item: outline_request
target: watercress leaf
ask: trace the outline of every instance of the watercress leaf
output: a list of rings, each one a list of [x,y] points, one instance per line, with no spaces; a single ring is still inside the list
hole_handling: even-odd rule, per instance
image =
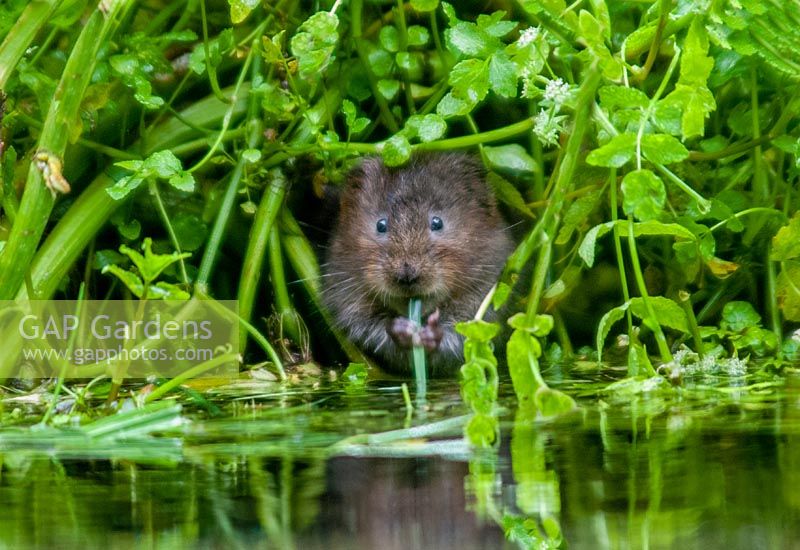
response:
[[[527,205],[524,198],[514,185],[498,174],[494,172],[488,172],[487,181],[497,199],[530,218],[534,217],[533,213]]]
[[[498,333],[501,327],[496,323],[491,323],[480,320],[470,320],[472,321],[460,322],[455,325],[455,331],[467,338],[467,339],[485,343],[490,342]]]
[[[585,236],[579,247],[578,254],[584,261],[588,267],[592,267],[594,262],[595,257],[596,243],[597,239],[609,232],[614,227],[615,223],[613,221],[600,224],[595,226],[590,229]]]
[[[249,15],[259,4],[261,0],[228,0],[230,7],[230,11],[231,19],[234,24],[237,24],[245,20]]]
[[[606,46],[602,27],[598,21],[586,10],[581,10],[578,17],[578,23],[582,38],[586,41],[588,49],[594,57],[598,59],[604,76],[611,80],[619,80],[622,76],[622,66],[619,60],[614,58]]]
[[[398,80],[390,79],[382,79],[378,81],[377,86],[379,92],[382,96],[388,100],[392,100],[398,93],[400,88],[400,84]]]
[[[612,138],[609,142],[597,149],[590,152],[586,159],[587,163],[595,166],[614,167],[621,167],[635,156],[636,135],[632,133],[623,133]]]
[[[555,244],[562,245],[567,243],[576,229],[583,226],[587,221],[589,217],[596,209],[603,194],[603,190],[598,189],[580,197],[570,204],[564,216],[563,222],[556,239]]]
[[[504,282],[500,281],[497,285],[495,292],[492,298],[492,305],[495,310],[499,310],[507,301],[511,294],[512,289],[511,286]]]
[[[427,44],[430,38],[429,31],[425,27],[417,25],[412,25],[407,28],[408,45],[413,47],[416,46],[423,46]]]
[[[408,71],[412,69],[414,59],[410,52],[398,52],[395,56],[396,62],[399,67],[404,70]]]
[[[380,29],[379,38],[381,44],[384,49],[392,53],[398,52],[400,48],[400,42],[399,33],[394,26],[385,26]]]
[[[500,96],[509,98],[516,97],[517,93],[517,66],[508,56],[505,52],[499,50],[490,57],[489,68],[489,80],[492,90]]]
[[[466,57],[470,57],[485,58],[493,52],[503,48],[503,43],[499,40],[474,24],[468,22],[460,21],[445,31],[445,38],[449,48],[456,53]]]
[[[447,129],[446,123],[443,117],[437,114],[429,114],[427,115],[413,115],[406,121],[406,126],[412,129],[417,137],[423,142],[435,141],[443,136]]]
[[[646,134],[642,136],[641,145],[642,152],[652,163],[667,164],[683,161],[688,157],[689,153],[682,143],[672,136],[665,134]]]
[[[148,175],[153,175],[165,179],[183,172],[180,160],[169,150],[162,150],[154,153],[145,160],[142,167],[142,172]]]
[[[652,296],[647,299],[655,314],[659,324],[685,333],[689,333],[688,322],[684,310],[675,302],[668,298],[660,296]],[[644,303],[644,299],[640,297],[630,299],[630,309],[633,314],[642,319],[648,319],[647,310]]]
[[[325,71],[332,59],[338,40],[338,19],[336,15],[323,11],[314,14],[310,17],[299,27],[298,31],[292,38],[290,43],[292,52],[297,58],[299,66],[299,75],[303,78],[319,79],[321,73]]]
[[[348,385],[362,386],[366,384],[368,374],[366,364],[362,363],[350,363],[342,375],[343,380],[345,380]]]
[[[636,237],[641,236],[673,236],[681,239],[685,239],[694,241],[696,238],[694,233],[682,225],[675,223],[664,223],[657,220],[646,221],[634,223],[634,234]],[[621,232],[627,236],[627,229],[622,224],[617,228]]]
[[[123,176],[106,189],[106,191],[111,198],[118,200],[125,198],[128,194],[138,188],[143,183],[144,179],[134,174],[134,175]]]
[[[150,299],[173,300],[178,300],[182,301],[187,300],[192,296],[190,294],[175,284],[160,281],[153,285],[150,285],[147,290],[147,298]]]
[[[630,172],[623,178],[621,187],[623,195],[623,209],[626,214],[632,215],[639,220],[646,221],[658,218],[662,213],[666,200],[666,191],[662,180],[650,170],[643,169]]]
[[[405,136],[397,134],[384,143],[381,151],[383,159],[387,166],[399,166],[408,161],[411,155],[412,148],[408,140]]]
[[[497,11],[490,14],[482,14],[478,15],[476,22],[479,29],[496,38],[501,38],[511,32],[517,27],[518,23],[514,21],[503,20],[507,12],[504,11]]]
[[[752,304],[742,301],[730,301],[723,307],[722,318],[720,325],[721,329],[735,332],[739,332],[751,327],[759,326],[761,321],[761,317],[755,310]]]
[[[247,149],[241,152],[241,156],[244,161],[249,164],[253,164],[259,161],[262,155],[260,149]]]
[[[783,263],[781,271],[776,280],[776,296],[779,307],[785,318],[790,321],[796,322],[800,321],[800,284],[800,263],[790,260]]]
[[[191,256],[189,253],[154,254],[152,251],[152,239],[146,238],[143,243],[144,255],[135,250],[123,245],[120,246],[120,252],[130,258],[139,271],[143,279],[147,283],[151,283],[156,280],[162,271],[174,263]]]
[[[107,264],[102,271],[104,273],[110,273],[115,276],[124,283],[127,288],[138,298],[141,298],[144,291],[144,285],[140,277],[133,273],[124,269],[117,265],[113,264]]]
[[[769,258],[773,261],[783,261],[793,259],[800,257],[800,213],[795,213],[788,223],[779,229],[772,239],[772,244]]]
[[[488,162],[493,169],[505,170],[517,174],[530,174],[537,171],[536,163],[533,159],[521,145],[517,144],[510,144],[495,147],[489,146],[484,146],[484,153]]]
[[[439,0],[411,0],[410,3],[413,9],[419,12],[428,12],[433,11],[437,8],[439,4]]]
[[[646,108],[650,100],[645,93],[635,88],[631,88],[623,86],[608,85],[610,86],[604,86],[598,90],[601,106],[607,109],[621,108],[625,109],[642,108]]]
[[[489,89],[489,72],[487,63],[478,59],[467,59],[456,64],[452,69],[448,80],[453,88],[451,93],[456,96],[469,102],[473,105],[485,98]]]
[[[604,314],[599,323],[598,326],[596,338],[596,345],[599,360],[602,356],[602,350],[606,339],[613,325],[623,318],[630,304],[628,303],[623,304],[623,305],[613,308]]]
[[[265,61],[270,64],[282,62],[284,58],[282,44],[286,31],[282,30],[270,39],[269,37],[265,36],[262,37],[262,50]]]
[[[195,181],[193,175],[188,172],[182,171],[181,173],[173,175],[168,179],[168,183],[174,188],[180,191],[187,192],[193,192],[195,188]]]
[[[202,247],[208,234],[208,227],[198,215],[183,212],[178,212],[172,220],[172,226],[181,249],[186,252],[194,251]]]
[[[463,99],[457,97],[451,92],[444,96],[437,106],[437,113],[445,119],[457,116],[462,116],[468,114],[475,105],[475,103],[466,101]]]
[[[114,250],[108,249],[103,249],[95,252],[93,260],[93,268],[99,270],[103,271],[107,265],[119,265],[127,261],[126,257]]]
[[[530,321],[525,313],[517,313],[508,319],[508,324],[517,331],[524,331],[539,337],[545,337],[551,332],[554,325],[554,321],[552,315],[543,314],[537,315]]]

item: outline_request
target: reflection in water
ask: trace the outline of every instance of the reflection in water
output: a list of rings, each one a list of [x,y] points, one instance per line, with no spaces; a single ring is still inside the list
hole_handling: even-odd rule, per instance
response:
[[[646,395],[584,399],[581,411],[548,423],[516,411],[501,417],[501,447],[471,457],[467,463],[446,452],[414,458],[371,458],[326,455],[333,438],[329,426],[312,429],[310,419],[319,418],[319,411],[304,409],[305,417],[283,418],[268,416],[236,419],[238,431],[223,421],[197,421],[183,444],[160,437],[152,442],[174,449],[161,460],[123,460],[125,442],[117,442],[109,460],[96,448],[92,460],[63,456],[47,447],[21,443],[0,432],[0,504],[0,548],[87,546],[241,548],[467,549],[557,545],[560,540],[572,548],[800,548],[800,399],[791,384],[767,399],[743,388],[720,399],[658,398]],[[325,412],[353,416],[343,423],[372,431],[368,418],[347,395],[342,410],[328,402]],[[464,413],[448,402],[446,416]],[[398,394],[382,390],[385,399],[400,399]]]

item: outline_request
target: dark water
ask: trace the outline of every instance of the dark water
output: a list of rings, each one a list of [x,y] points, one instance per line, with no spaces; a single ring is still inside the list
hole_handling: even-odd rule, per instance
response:
[[[91,443],[25,430],[0,430],[0,547],[276,548],[455,549],[547,547],[547,535],[562,531],[564,546],[575,548],[800,548],[800,377],[793,375],[688,380],[679,391],[653,381],[601,391],[617,377],[576,368],[548,372],[547,377],[579,400],[580,410],[554,420],[518,418],[507,382],[501,389],[501,442],[496,450],[475,454],[461,440],[464,410],[454,381],[433,383],[426,417],[415,416],[410,425],[421,425],[428,433],[390,433],[369,440],[345,437],[403,429],[407,417],[398,383],[375,381],[362,390],[345,390],[333,383],[320,389],[278,390],[251,386],[220,391],[213,399],[224,414],[214,418],[201,411],[175,411],[158,433],[125,438],[96,436]],[[507,541],[502,526],[529,527],[541,537]]]

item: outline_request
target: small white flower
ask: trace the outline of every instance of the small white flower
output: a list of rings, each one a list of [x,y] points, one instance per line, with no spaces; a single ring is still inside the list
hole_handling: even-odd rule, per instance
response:
[[[556,78],[558,79],[548,81],[544,93],[544,100],[550,101],[557,106],[559,106],[565,102],[569,98],[570,88],[569,84],[565,83],[561,78]]]
[[[539,28],[529,27],[521,32],[520,36],[518,40],[518,46],[522,47],[526,46],[535,41],[538,37],[540,32]]]

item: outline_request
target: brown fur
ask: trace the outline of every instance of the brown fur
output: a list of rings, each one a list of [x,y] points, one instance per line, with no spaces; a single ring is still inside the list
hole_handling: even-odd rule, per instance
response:
[[[398,346],[386,332],[390,320],[407,315],[409,298],[421,297],[424,319],[438,308],[444,335],[438,349],[427,356],[432,374],[453,372],[462,362],[462,338],[453,329],[456,322],[472,318],[499,274],[513,244],[507,233],[505,223],[485,182],[483,167],[472,156],[456,153],[417,155],[403,169],[386,168],[379,158],[369,157],[351,172],[341,197],[338,222],[335,226],[324,272],[323,297],[337,322],[357,344],[389,370],[403,372],[409,369],[409,351]],[[398,284],[398,276],[410,270],[419,276],[412,286]],[[434,232],[429,227],[433,215],[443,219],[444,229]],[[388,232],[381,234],[376,231],[376,222],[382,218],[388,219]]]

